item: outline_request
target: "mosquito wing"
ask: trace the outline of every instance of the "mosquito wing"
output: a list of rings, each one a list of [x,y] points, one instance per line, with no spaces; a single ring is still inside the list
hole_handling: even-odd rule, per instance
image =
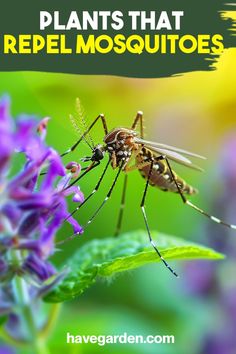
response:
[[[139,138],[135,138],[135,142],[139,144],[143,144],[144,145],[154,152],[167,157],[169,159],[175,162],[185,166],[199,171],[203,171],[204,170],[200,167],[194,164],[186,157],[181,154],[183,154],[194,157],[204,159],[204,157],[184,150],[173,147],[166,145],[144,140]]]
[[[149,147],[154,147],[162,149],[164,149],[172,151],[189,156],[202,159],[206,159],[206,157],[200,155],[189,151],[172,146],[166,145],[167,144],[158,143],[141,139],[138,138],[136,139],[140,141],[136,141],[141,143],[142,140],[142,143]]]

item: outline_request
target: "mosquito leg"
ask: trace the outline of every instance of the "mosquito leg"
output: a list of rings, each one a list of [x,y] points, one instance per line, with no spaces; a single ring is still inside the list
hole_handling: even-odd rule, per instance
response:
[[[93,220],[97,215],[102,208],[110,197],[114,188],[121,171],[122,171],[123,165],[123,163],[119,168],[118,172],[115,177],[111,186],[105,198],[101,204],[89,220],[86,224],[84,228],[85,229]]]
[[[79,139],[73,146],[63,153],[61,154],[61,158],[62,157],[75,150],[75,149],[80,143],[83,139],[90,131],[93,127],[98,121],[99,120],[103,121],[102,122],[103,127],[105,135],[109,134],[108,133],[107,124],[106,125],[106,120],[103,114],[100,114],[92,123],[89,127]]]
[[[69,188],[75,184],[81,179],[89,172],[93,169],[97,167],[99,164],[100,166],[100,161],[95,161],[97,162],[94,162],[88,166],[82,174],[67,186],[63,189],[67,189]]]
[[[114,236],[116,237],[119,235],[122,223],[124,211],[125,204],[125,200],[127,185],[128,176],[126,173],[125,176],[123,187],[122,196],[119,213],[117,224]],[[145,162],[143,163],[137,164],[133,166],[125,166],[125,172],[129,172],[145,166],[150,164],[150,162]],[[162,157],[159,158],[162,159]]]
[[[145,188],[142,199],[141,204],[141,208],[145,224],[146,228],[149,238],[149,240],[154,249],[164,264],[169,270],[169,271],[177,277],[178,277],[177,273],[172,269],[166,261],[161,254],[152,238],[148,222],[145,207],[145,201],[149,184],[149,182],[151,175],[153,167],[154,161],[152,160],[150,167],[149,174],[146,183]]]
[[[114,236],[116,237],[119,235],[122,223],[124,211],[125,204],[125,200],[127,185],[127,183],[128,177],[126,173],[125,175],[123,187],[122,196],[120,207],[117,224]],[[138,112],[134,122],[131,129],[135,129],[136,126],[139,120],[140,120],[141,123],[140,128],[141,129],[140,133],[141,137],[143,137],[143,133],[142,116],[142,112]],[[127,165],[125,167],[125,171],[128,172],[139,168],[139,165],[131,166],[131,167]],[[138,154],[140,150],[137,150],[134,154],[134,159],[137,153]],[[150,163],[151,162],[146,162],[145,165]],[[144,164],[142,164],[142,167],[144,167]]]
[[[110,159],[109,159],[104,169],[102,174],[99,179],[94,189],[93,190],[84,200],[77,208],[73,210],[71,214],[65,219],[65,221],[70,217],[74,215],[92,196],[98,191],[99,187],[100,186],[103,179],[108,168],[110,163]]]
[[[186,198],[177,182],[168,159],[165,158],[167,164],[172,178],[177,188],[178,192],[179,196],[180,195],[183,202],[185,204],[189,206],[216,223],[221,224],[229,228],[234,229],[236,230],[236,225],[227,223],[218,218],[207,213],[202,209],[197,206],[191,202]]]
[[[121,228],[123,218],[125,203],[125,199],[126,195],[127,185],[128,176],[129,175],[125,174],[123,188],[121,202],[119,212],[118,219],[114,236],[117,237],[119,235]]]
[[[89,220],[85,226],[84,229],[90,224],[102,208],[105,204],[111,195],[116,183],[121,171],[122,171],[123,165],[123,163],[119,168],[118,172],[115,177],[106,197],[102,203]],[[57,242],[56,245],[61,245],[68,241],[70,241],[77,237],[78,234],[76,233],[72,235],[65,240]]]
[[[143,126],[143,113],[142,111],[138,111],[134,121],[131,127],[132,130],[135,130],[137,126],[138,122],[140,122],[140,137],[143,138],[144,134],[143,129],[144,131]]]
[[[125,204],[125,200],[127,185],[127,183],[128,177],[126,173],[125,175],[123,187],[122,196],[119,213],[118,218],[118,219],[114,236],[116,237],[119,235],[122,223],[124,211]],[[130,166],[126,165],[125,168],[125,172],[129,172],[133,170],[140,168],[138,167],[143,167],[150,163],[151,162],[146,162],[146,163]],[[135,154],[134,152],[134,158],[137,153],[138,155],[138,150]]]

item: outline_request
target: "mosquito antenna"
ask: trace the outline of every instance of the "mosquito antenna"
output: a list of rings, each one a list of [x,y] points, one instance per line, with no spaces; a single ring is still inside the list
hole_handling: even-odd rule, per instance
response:
[[[79,98],[77,98],[76,101],[76,109],[79,119],[80,120],[82,124],[84,129],[82,130],[87,131],[88,129],[88,127],[85,118],[85,111],[83,107]],[[87,136],[88,139],[90,144],[94,149],[95,145],[90,133],[88,133]]]
[[[80,135],[82,135],[83,140],[84,140],[92,151],[93,147],[88,141],[86,137],[87,136],[84,136],[80,128],[79,127],[78,123],[73,115],[70,114],[69,117],[73,127],[76,132]]]

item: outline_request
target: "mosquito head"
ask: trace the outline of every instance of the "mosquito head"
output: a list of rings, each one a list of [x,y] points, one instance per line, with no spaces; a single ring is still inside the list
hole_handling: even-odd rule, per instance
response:
[[[81,160],[84,162],[89,161],[99,161],[103,159],[104,158],[105,150],[103,146],[101,145],[96,145],[92,150],[92,156],[82,158]]]
[[[93,150],[93,154],[91,158],[92,161],[99,161],[103,159],[104,157],[105,151],[103,146],[102,145],[98,145],[94,147]]]

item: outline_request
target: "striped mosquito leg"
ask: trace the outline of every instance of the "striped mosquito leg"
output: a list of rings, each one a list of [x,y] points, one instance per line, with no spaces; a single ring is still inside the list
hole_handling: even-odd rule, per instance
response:
[[[142,111],[138,111],[134,121],[131,128],[133,130],[135,130],[137,126],[138,122],[140,122],[140,137],[143,138],[143,113]]]
[[[111,186],[108,193],[103,201],[99,207],[88,221],[85,226],[84,229],[90,224],[97,215],[102,208],[108,200],[110,197],[114,188],[121,171],[122,171],[123,163],[119,168],[118,172],[115,177]]]
[[[107,125],[106,123],[105,116],[103,114],[99,114],[89,127],[79,139],[73,146],[60,155],[62,157],[63,157],[69,153],[75,150],[76,148],[86,136],[97,122],[99,121],[97,120],[101,120],[102,122],[103,127],[105,135],[109,134],[108,133]]]
[[[171,175],[173,179],[178,190],[179,195],[180,195],[183,202],[185,204],[189,206],[200,213],[205,216],[211,220],[216,223],[221,224],[231,229],[235,229],[236,231],[236,225],[232,224],[229,224],[218,218],[207,213],[202,209],[197,206],[187,199],[183,193],[182,192],[178,184],[171,167],[169,161],[165,158],[167,164]]]
[[[95,187],[92,192],[88,195],[80,205],[72,211],[72,213],[63,221],[66,221],[69,217],[74,215],[93,195],[97,192],[100,186],[103,179],[108,168],[110,163],[110,159],[109,159],[104,169],[102,174],[99,179]]]
[[[203,210],[188,200],[186,200],[185,203],[202,214],[209,218],[216,223],[221,224],[231,229],[232,229],[236,230],[236,225],[234,224],[229,224],[218,218],[207,213]]]
[[[109,159],[97,184],[92,192],[69,216],[64,220],[64,222],[76,213],[91,197],[95,194],[99,187],[103,179],[108,167],[110,163],[110,159]],[[57,242],[56,245],[61,245],[67,242],[72,240],[77,237],[78,233],[76,233],[68,237],[64,240]],[[101,163],[99,161],[98,163],[96,166]],[[75,183],[71,183],[70,186],[74,184]],[[76,179],[76,180],[77,181],[79,178]]]
[[[75,184],[81,179],[88,173],[99,165],[100,165],[100,161],[95,161],[97,162],[91,162],[93,163],[89,165],[83,173],[79,175],[79,177],[74,180],[69,185],[64,188],[65,190],[69,188]]]
[[[128,176],[129,175],[125,174],[123,187],[121,203],[120,206],[118,219],[116,228],[114,236],[117,237],[119,234],[121,229],[123,217],[125,204],[125,199],[126,195],[127,185]]]
[[[142,199],[141,204],[141,208],[144,219],[145,224],[149,239],[150,242],[157,254],[160,258],[161,260],[171,273],[177,277],[178,277],[178,275],[169,265],[163,257],[157,247],[153,239],[152,238],[148,222],[145,207],[145,201],[149,184],[149,180],[152,172],[154,161],[152,161],[149,172],[148,178],[146,182],[145,188]]]

